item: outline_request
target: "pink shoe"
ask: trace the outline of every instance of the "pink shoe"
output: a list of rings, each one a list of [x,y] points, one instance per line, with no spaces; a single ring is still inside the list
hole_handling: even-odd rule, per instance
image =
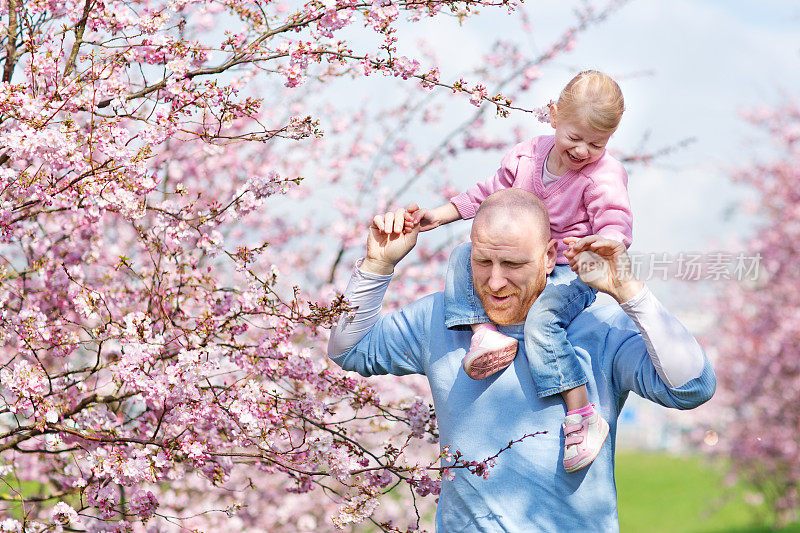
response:
[[[562,427],[565,435],[565,446],[563,464],[566,472],[571,473],[586,467],[593,462],[600,450],[609,432],[608,423],[595,411],[592,415],[585,417],[579,414],[568,415],[565,419]]]
[[[479,380],[488,377],[509,366],[517,355],[518,341],[501,333],[492,327],[481,327],[473,334],[469,351],[462,361],[462,366],[469,377],[475,380]]]

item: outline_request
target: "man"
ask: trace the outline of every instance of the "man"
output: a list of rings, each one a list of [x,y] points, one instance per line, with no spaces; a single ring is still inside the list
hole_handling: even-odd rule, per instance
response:
[[[610,425],[610,435],[593,464],[577,473],[567,474],[562,465],[564,404],[558,398],[538,398],[529,373],[523,343],[513,365],[489,378],[477,381],[467,377],[460,364],[470,345],[470,330],[444,327],[444,299],[441,293],[426,296],[399,311],[380,317],[380,304],[395,266],[415,245],[418,229],[403,233],[405,211],[374,217],[368,240],[366,257],[355,270],[345,295],[358,308],[354,318],[344,318],[332,332],[328,353],[338,365],[363,375],[420,373],[428,376],[440,431],[440,446],[461,452],[465,460],[481,461],[525,435],[547,431],[522,440],[500,454],[487,480],[457,468],[453,481],[443,480],[436,518],[437,532],[618,531],[613,465],[616,422],[629,390],[670,408],[693,409],[713,396],[716,380],[710,364],[692,336],[631,273],[624,245],[595,236],[567,240],[572,248],[565,254],[575,269],[579,252],[591,251],[606,263],[589,285],[612,296],[621,306],[594,306],[581,313],[566,330],[588,376],[588,396]],[[471,230],[473,283],[484,307],[503,333],[520,338],[526,313],[541,291],[555,262],[556,242],[550,238],[547,214],[542,202],[532,194],[517,188],[498,191],[482,202]]]

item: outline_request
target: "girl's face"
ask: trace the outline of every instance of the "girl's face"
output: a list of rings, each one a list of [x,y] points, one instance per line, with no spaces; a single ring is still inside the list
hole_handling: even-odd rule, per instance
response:
[[[551,114],[551,124],[555,130],[555,145],[550,155],[548,170],[557,175],[562,175],[569,170],[579,170],[587,165],[596,161],[602,156],[613,131],[601,131],[590,126],[588,122],[581,114],[558,116],[558,107],[554,105]]]

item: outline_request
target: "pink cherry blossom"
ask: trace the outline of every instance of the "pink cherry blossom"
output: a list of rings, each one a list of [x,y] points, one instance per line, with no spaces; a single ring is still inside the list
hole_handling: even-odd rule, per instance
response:
[[[374,213],[411,200],[441,202],[454,192],[453,159],[474,150],[496,157],[507,144],[532,133],[526,128],[488,128],[486,113],[531,115],[517,101],[543,104],[530,96],[540,71],[585,30],[610,12],[585,6],[540,57],[527,57],[517,43],[501,42],[482,53],[478,70],[448,75],[429,45],[412,55],[401,31],[418,22],[521,9],[513,0],[444,0],[422,4],[389,0],[281,2],[162,0],[88,2],[84,0],[14,0],[0,4],[5,41],[0,79],[0,401],[0,464],[12,496],[0,516],[0,529],[103,531],[331,531],[371,522],[384,531],[432,530],[419,516],[429,516],[442,483],[459,467],[479,476],[491,475],[491,457],[467,461],[454,450],[440,455],[436,418],[422,377],[366,380],[343,372],[324,357],[327,330],[350,305],[340,295],[352,264],[363,251],[365,228]],[[440,288],[449,243],[464,236],[456,230],[447,244],[421,243],[395,280],[385,308],[392,309]],[[37,499],[25,499],[35,485]]]
[[[797,208],[796,196],[800,181],[800,152],[796,141],[800,116],[796,103],[774,109],[757,109],[745,114],[746,120],[767,132],[775,150],[766,159],[741,168],[734,178],[752,189],[761,221],[754,236],[747,242],[748,257],[756,258],[757,269],[751,270],[749,261],[737,265],[739,281],[730,281],[716,301],[719,319],[707,342],[713,346],[717,355],[718,393],[713,405],[717,406],[706,422],[715,437],[705,443],[731,460],[732,471],[753,485],[771,513],[770,518],[778,525],[795,521],[799,507],[800,455],[794,435],[800,430],[800,418],[792,414],[797,412],[797,389],[800,372],[797,355],[797,346],[800,339],[800,293],[797,288],[797,264],[800,253],[796,243],[800,237],[800,212]]]

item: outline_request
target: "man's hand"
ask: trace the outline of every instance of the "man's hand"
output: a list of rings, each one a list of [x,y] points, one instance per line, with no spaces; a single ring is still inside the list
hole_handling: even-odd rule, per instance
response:
[[[613,297],[618,303],[622,303],[630,299],[641,291],[643,284],[634,277],[631,266],[631,262],[625,247],[622,243],[595,235],[591,235],[583,238],[567,237],[562,241],[570,247],[564,253],[572,270],[577,273],[586,284]]]
[[[360,268],[364,271],[384,275],[392,274],[395,266],[415,245],[419,231],[419,222],[414,223],[411,214],[403,208],[398,210],[375,216],[369,228],[369,234],[367,244],[367,255]]]

